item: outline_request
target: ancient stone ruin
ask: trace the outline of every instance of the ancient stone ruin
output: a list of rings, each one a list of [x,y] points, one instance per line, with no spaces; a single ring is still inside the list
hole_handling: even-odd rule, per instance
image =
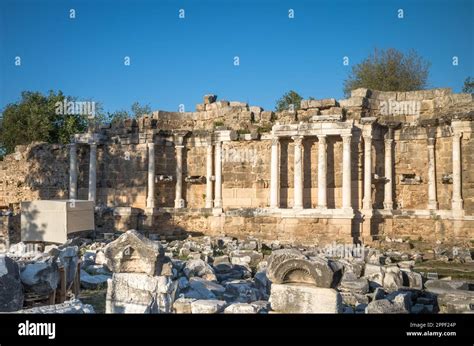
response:
[[[187,232],[197,232],[210,235],[255,236],[262,239],[313,244],[334,241],[368,241],[387,236],[421,238],[436,240],[467,240],[472,238],[474,227],[474,146],[471,138],[474,103],[470,94],[453,94],[448,88],[411,92],[382,92],[358,88],[346,99],[302,100],[301,109],[294,111],[274,112],[240,102],[217,101],[216,95],[206,95],[194,112],[173,112],[157,111],[139,118],[101,127],[84,134],[77,134],[69,146],[38,144],[20,147],[0,164],[0,205],[14,210],[20,201],[42,199],[93,200],[97,206],[96,231],[105,233],[133,229],[158,233],[162,237],[174,237]],[[19,225],[14,216],[3,216],[3,237],[14,237]]]
[[[63,282],[67,289],[79,278],[82,290],[104,290],[104,313],[410,313],[473,312],[472,282],[414,269],[428,259],[471,266],[473,262],[469,248],[474,237],[474,146],[471,136],[474,126],[474,103],[471,94],[454,94],[448,89],[402,92],[384,92],[357,88],[348,99],[302,100],[300,109],[274,112],[240,102],[219,101],[216,95],[206,95],[194,112],[154,112],[138,118],[91,128],[86,133],[76,134],[68,146],[35,143],[18,147],[0,163],[0,247],[8,254],[0,258],[0,311],[88,313],[95,309],[76,300],[78,292],[50,308],[25,308],[24,300],[33,294],[52,295]],[[65,220],[78,220],[77,206],[83,201],[93,205],[90,214],[95,226],[90,232],[65,234],[69,239],[64,245],[49,245],[26,254],[22,240],[22,202],[63,199]],[[47,230],[39,222],[33,225],[34,237],[40,237]],[[58,264],[68,272],[61,282],[56,275]],[[429,249],[418,249],[418,243],[428,244]],[[39,211],[29,210],[32,220]],[[71,223],[66,222],[63,228],[69,232]]]

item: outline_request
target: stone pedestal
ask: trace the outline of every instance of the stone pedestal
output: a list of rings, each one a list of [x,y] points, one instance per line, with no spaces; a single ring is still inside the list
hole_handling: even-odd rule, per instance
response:
[[[302,284],[272,284],[271,289],[270,302],[272,310],[281,313],[342,313],[342,297],[336,290],[329,288],[322,288],[310,285]]]

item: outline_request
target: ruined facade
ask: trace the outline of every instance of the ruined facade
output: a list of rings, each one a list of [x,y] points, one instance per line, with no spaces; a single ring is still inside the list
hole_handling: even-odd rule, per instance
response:
[[[203,104],[197,104],[195,112],[170,112],[158,111],[135,120],[130,119],[78,135],[68,147],[42,144],[20,147],[0,163],[0,205],[13,206],[23,200],[65,198],[96,201],[97,210],[96,227],[101,232],[122,231],[133,228],[166,236],[194,232],[212,235],[251,236],[264,239],[307,244],[322,244],[334,241],[368,241],[388,237],[464,242],[474,238],[474,146],[471,136],[474,126],[474,103],[471,94],[453,94],[448,88],[411,92],[386,92],[358,89],[347,99],[304,100],[297,111],[271,112],[239,102],[217,101],[215,95],[206,95]]]

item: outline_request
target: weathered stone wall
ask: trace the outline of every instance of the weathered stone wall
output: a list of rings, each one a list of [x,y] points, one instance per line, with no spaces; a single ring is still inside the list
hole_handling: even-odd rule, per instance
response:
[[[474,145],[471,134],[474,129],[474,105],[471,94],[453,94],[447,89],[400,93],[356,89],[349,99],[337,101],[333,99],[303,101],[301,111],[271,112],[239,102],[216,101],[208,98],[196,107],[196,112],[158,112],[96,129],[95,133],[100,136],[97,152],[97,205],[111,207],[134,207],[142,214],[146,206],[148,173],[148,142],[155,142],[155,208],[174,208],[177,161],[174,136],[177,131],[188,130],[184,138],[183,165],[183,197],[187,208],[144,217],[144,227],[164,233],[197,232],[246,236],[250,235],[273,239],[318,242],[324,239],[355,237],[360,234],[361,220],[358,215],[354,219],[263,215],[243,212],[227,213],[237,208],[268,208],[270,193],[271,133],[273,125],[308,123],[322,118],[347,124],[352,122],[351,177],[352,206],[357,213],[362,209],[364,170],[364,144],[361,136],[369,119],[372,123],[372,205],[375,210],[384,209],[385,143],[389,127],[393,128],[393,187],[394,213],[375,215],[370,229],[373,235],[398,234],[435,238],[457,236],[467,239],[473,238],[472,218],[474,214]],[[16,153],[7,156],[0,164],[0,205],[16,204],[23,200],[68,198],[69,172],[68,147],[56,145],[37,144],[18,148]],[[212,210],[205,210],[207,152],[206,141],[215,130],[234,130],[239,136],[223,142],[222,174],[223,216],[212,216]],[[329,209],[342,208],[343,148],[341,137],[327,136],[327,200]],[[318,137],[306,136],[303,142],[303,205],[305,209],[316,208],[318,201]],[[452,192],[453,155],[452,120],[463,121],[465,129],[461,138],[462,190],[465,218],[457,223],[450,219]],[[280,140],[280,207],[291,209],[294,204],[294,140],[283,136]],[[427,139],[435,136],[436,182],[438,204],[443,216],[428,217],[418,213],[408,215],[396,212],[428,209],[428,158]],[[83,141],[78,146],[78,199],[88,199],[89,161],[89,146]],[[117,225],[109,220],[120,217],[110,214],[97,222],[103,231]],[[393,110],[395,102],[397,107],[407,107],[405,111]]]
[[[69,165],[67,148],[60,145],[52,145],[44,143],[34,143],[27,146],[17,146],[15,153],[5,156],[2,162],[0,160],[0,206],[8,206],[28,200],[45,199],[60,199],[67,198],[69,181]]]

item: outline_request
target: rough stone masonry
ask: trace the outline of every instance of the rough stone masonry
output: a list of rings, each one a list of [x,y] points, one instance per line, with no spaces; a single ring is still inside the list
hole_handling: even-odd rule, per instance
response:
[[[383,236],[459,242],[469,241],[474,235],[474,147],[471,135],[473,130],[474,102],[471,94],[453,94],[449,88],[409,92],[383,92],[358,88],[346,99],[303,100],[299,110],[274,112],[240,102],[218,101],[216,95],[206,95],[194,112],[171,112],[159,111],[112,125],[103,126],[76,136],[68,147],[38,143],[18,147],[0,163],[0,205],[13,211],[12,216],[4,217],[0,238],[8,238],[20,231],[13,218],[21,201],[39,199],[63,199],[90,200],[96,203],[96,226],[99,233],[136,229],[172,239],[184,233],[195,232],[212,236],[225,235],[243,238],[250,236],[289,243],[322,244],[337,241],[372,241]]]

